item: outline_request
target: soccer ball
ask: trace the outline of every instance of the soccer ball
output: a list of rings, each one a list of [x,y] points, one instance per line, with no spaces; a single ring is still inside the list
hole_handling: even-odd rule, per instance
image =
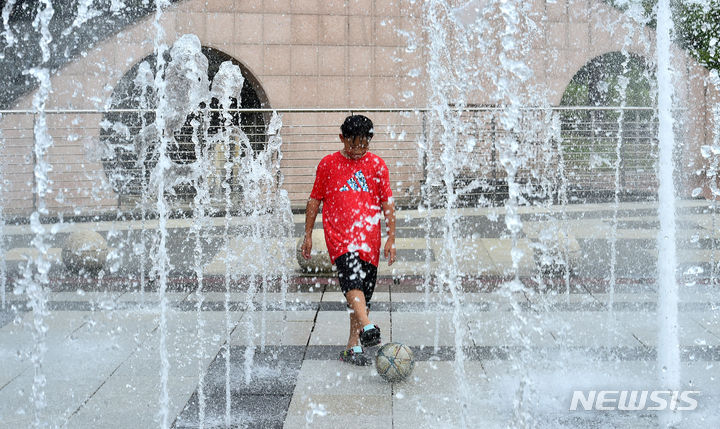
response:
[[[376,358],[376,368],[379,375],[389,382],[398,382],[404,380],[412,373],[415,363],[413,358],[413,354],[409,347],[399,343],[387,343],[378,350]]]

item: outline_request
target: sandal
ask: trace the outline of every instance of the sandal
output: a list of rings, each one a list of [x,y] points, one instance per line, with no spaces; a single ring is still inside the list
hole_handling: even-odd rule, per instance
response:
[[[372,364],[372,360],[364,353],[362,347],[359,346],[355,346],[340,353],[339,360],[348,363],[359,366],[368,366]]]
[[[361,331],[359,335],[360,342],[363,347],[372,347],[381,344],[380,331],[378,326],[373,324],[369,324],[364,327]]]

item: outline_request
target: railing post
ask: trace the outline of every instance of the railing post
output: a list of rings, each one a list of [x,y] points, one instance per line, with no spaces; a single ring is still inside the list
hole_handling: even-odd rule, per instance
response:
[[[494,111],[491,116],[491,154],[492,172],[493,188],[497,187],[497,149],[496,145],[497,139],[496,132],[497,134],[496,117]]]
[[[626,149],[627,142],[623,135],[626,131],[625,124],[621,124],[622,129],[620,135],[620,158],[618,161],[618,166],[620,174],[619,193],[623,192],[627,193],[626,173],[625,165]],[[637,112],[632,112],[635,117],[635,120],[637,120]],[[622,112],[623,117],[630,112]],[[625,121],[628,123],[633,123],[630,121]]]
[[[38,208],[38,186],[37,179],[35,174],[37,166],[37,155],[35,149],[37,145],[36,141],[37,137],[35,133],[37,117],[37,113],[33,113],[32,133],[33,135],[31,151],[32,155],[32,168],[31,172],[32,180],[32,190],[33,212],[36,212]]]
[[[422,138],[426,145],[428,140],[427,131],[427,117],[426,119],[427,111],[422,109]],[[427,151],[424,151],[423,156],[422,164],[423,174],[423,183],[427,183]],[[421,197],[422,199],[422,194]]]

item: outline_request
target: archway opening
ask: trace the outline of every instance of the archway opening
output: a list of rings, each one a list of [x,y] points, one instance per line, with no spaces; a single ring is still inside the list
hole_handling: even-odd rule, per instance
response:
[[[156,69],[156,58],[153,53],[134,65],[120,80],[113,91],[110,110],[124,110],[105,114],[101,126],[101,142],[104,146],[103,165],[110,182],[120,197],[121,203],[134,200],[147,191],[151,173],[157,162],[158,157],[156,140],[147,145],[139,144],[136,136],[155,122],[155,108],[157,104],[154,89],[146,84],[153,79],[142,78],[142,74]],[[253,154],[242,153],[243,156],[252,155],[266,148],[267,137],[265,133],[266,116],[259,112],[231,112],[230,124],[226,123],[220,112],[210,112],[206,129],[197,126],[204,121],[203,114],[206,107],[217,108],[220,102],[213,96],[208,107],[200,102],[198,110],[188,115],[183,125],[176,131],[167,148],[169,157],[174,164],[181,166],[193,163],[212,136],[228,125],[239,126],[250,142]],[[240,106],[235,98],[230,107],[248,109],[268,107],[267,97],[257,80],[244,65],[224,52],[208,47],[202,47],[202,52],[208,60],[208,78],[211,85],[223,61],[230,61],[239,66],[245,79],[239,96]],[[192,185],[182,184],[174,189],[174,195],[183,201],[194,197],[196,191]],[[238,148],[234,145],[231,150],[237,152]],[[166,61],[170,60],[169,53],[166,53]]]
[[[657,126],[655,109],[656,95],[654,68],[640,55],[611,52],[592,59],[576,73],[566,88],[561,100],[561,125],[562,149],[569,191],[577,201],[606,201],[613,198],[617,189],[622,199],[645,199],[654,198],[656,185],[655,162],[657,156],[655,140]]]

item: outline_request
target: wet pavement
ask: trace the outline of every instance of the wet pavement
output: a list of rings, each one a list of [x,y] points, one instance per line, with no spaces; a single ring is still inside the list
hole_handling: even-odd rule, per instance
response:
[[[204,427],[260,427],[334,427],[350,425],[458,426],[460,384],[454,363],[457,355],[453,307],[445,294],[414,292],[396,292],[408,285],[389,283],[375,294],[371,319],[381,327],[384,340],[406,343],[414,351],[416,366],[411,379],[391,385],[380,378],[372,367],[357,368],[336,360],[347,338],[347,312],[334,280],[318,281],[314,291],[260,294],[249,303],[245,292],[207,292],[199,313],[196,292],[169,292],[165,341],[168,361],[168,418],[176,428],[199,427],[201,405]],[[652,291],[617,293],[612,298],[613,312],[608,311],[611,297],[606,293],[543,294],[531,292],[466,292],[460,311],[466,388],[470,390],[473,409],[467,418],[486,427],[502,427],[513,418],[512,396],[508,396],[516,376],[526,371],[535,391],[552,393],[556,399],[546,410],[529,403],[529,410],[543,427],[562,419],[577,420],[576,428],[607,417],[607,413],[567,413],[560,409],[569,399],[573,388],[595,382],[597,387],[651,388],[656,385],[657,329],[656,296]],[[51,292],[44,364],[46,406],[40,417],[53,426],[78,427],[155,427],[161,424],[161,397],[160,310],[155,293],[142,297],[136,292]],[[720,422],[712,401],[719,393],[716,382],[720,369],[720,292],[691,287],[681,293],[680,338],[683,381],[704,392],[701,414],[711,422]],[[0,328],[4,364],[0,384],[0,417],[8,427],[30,427],[33,415],[29,396],[33,378],[31,312],[18,312],[15,320]],[[648,417],[616,412],[617,424],[636,427]],[[508,402],[493,403],[492,395]]]
[[[336,360],[348,338],[347,309],[334,277],[301,275],[296,264],[287,284],[273,279],[253,293],[249,276],[225,280],[221,245],[222,224],[216,224],[206,244],[204,289],[198,293],[189,258],[188,221],[175,220],[170,231],[173,268],[168,281],[167,306],[162,312],[157,282],[147,281],[141,291],[136,254],[118,252],[118,269],[99,278],[84,279],[67,273],[58,262],[50,273],[43,366],[45,407],[35,417],[32,399],[34,345],[30,304],[23,295],[7,294],[8,303],[0,313],[0,419],[6,427],[30,427],[36,417],[50,427],[159,427],[165,422],[177,428],[216,427],[300,428],[373,427],[502,427],[532,420],[538,427],[658,427],[657,412],[568,412],[570,398],[574,389],[657,389],[657,298],[654,279],[656,223],[646,205],[627,205],[618,214],[616,281],[610,294],[608,206],[586,207],[563,214],[523,213],[524,229],[518,245],[528,251],[520,267],[521,290],[507,287],[508,239],[496,214],[464,209],[458,247],[476,256],[459,260],[461,304],[456,306],[438,274],[443,259],[441,234],[423,235],[424,218],[416,212],[400,213],[398,240],[400,262],[389,269],[383,262],[370,318],[381,327],[384,341],[402,342],[412,348],[417,364],[410,379],[393,385],[384,381],[372,367],[354,367]],[[705,267],[682,276],[679,307],[679,330],[682,388],[702,391],[697,410],[683,413],[683,427],[717,426],[720,366],[720,290],[710,277],[717,234],[705,205],[691,201],[679,211],[680,268]],[[541,232],[558,220],[578,243],[571,272],[540,273],[541,266],[533,248]],[[136,223],[109,222],[96,228],[114,245],[137,235]],[[13,225],[9,234],[13,249],[25,248],[29,233]],[[163,356],[167,358],[166,402],[163,398]],[[8,260],[11,277],[22,263]],[[65,231],[57,235],[52,248],[60,248]],[[241,218],[231,232],[243,229]],[[294,248],[296,237],[283,244]],[[302,217],[295,216],[296,233]]]

